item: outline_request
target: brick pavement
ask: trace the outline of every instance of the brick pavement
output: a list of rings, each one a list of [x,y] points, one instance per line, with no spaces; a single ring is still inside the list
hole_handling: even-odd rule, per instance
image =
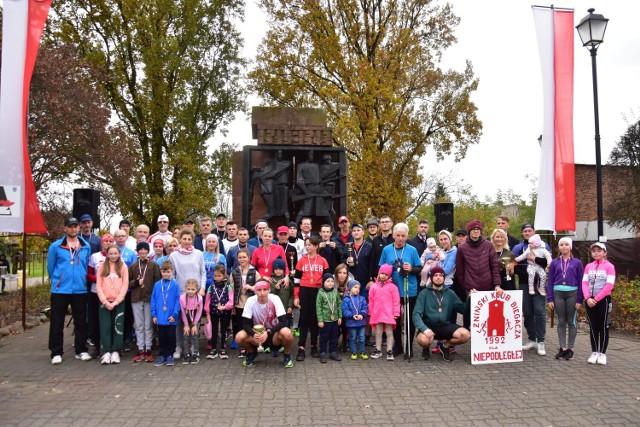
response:
[[[547,331],[547,357],[541,357],[533,352],[525,352],[525,362],[497,365],[473,366],[469,362],[470,346],[462,346],[453,363],[444,362],[439,356],[425,362],[418,357],[411,362],[378,360],[331,362],[324,365],[312,357],[286,370],[279,366],[280,359],[261,354],[254,367],[244,368],[233,350],[228,360],[202,360],[199,365],[155,368],[152,364],[133,364],[127,352],[121,365],[101,366],[98,361],[84,362],[74,360],[69,328],[65,330],[65,354],[62,366],[51,366],[47,346],[48,324],[0,341],[0,426],[99,425],[103,426],[228,425],[234,426],[271,425],[425,425],[430,424],[490,426],[494,425],[535,426],[614,425],[640,425],[640,372],[637,368],[640,339],[615,334],[610,341],[608,366],[589,366],[585,360],[590,353],[587,333],[580,331],[577,339],[576,359],[570,362],[553,360],[557,338],[555,328]]]

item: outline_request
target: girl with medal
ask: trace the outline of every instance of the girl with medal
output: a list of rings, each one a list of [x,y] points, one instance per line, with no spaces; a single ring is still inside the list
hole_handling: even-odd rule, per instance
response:
[[[367,321],[368,308],[367,299],[360,295],[360,290],[361,286],[359,282],[355,280],[349,280],[347,287],[349,292],[344,298],[342,302],[342,310],[349,338],[349,345],[351,353],[351,359],[356,360],[359,355],[362,360],[367,360],[368,356],[365,353],[365,333]],[[359,353],[355,352],[359,349]]]
[[[151,314],[153,319],[153,323],[158,326],[159,357],[154,365],[158,367],[164,365],[173,366],[174,362],[173,354],[176,349],[176,328],[177,322],[180,312],[180,290],[178,282],[173,278],[174,274],[173,266],[170,260],[165,260],[161,266],[161,271],[162,279],[155,283],[151,298]]]
[[[205,312],[207,317],[207,321],[211,323],[212,334],[209,343],[211,349],[206,359],[214,359],[220,356],[221,359],[228,359],[226,348],[227,336],[227,331],[231,320],[231,316],[234,304],[234,294],[233,287],[229,283],[226,276],[226,267],[220,263],[214,267],[214,281],[207,294],[205,302]],[[218,336],[220,331],[220,350],[219,355],[217,349]]]
[[[581,284],[584,270],[581,261],[572,256],[572,239],[568,237],[563,237],[558,242],[559,256],[552,261],[549,267],[549,276],[547,294],[548,305],[556,314],[558,320],[557,331],[559,342],[559,348],[555,359],[573,360],[574,354],[573,349],[577,332],[577,326],[576,311],[581,308],[583,299]]]
[[[348,294],[347,286],[349,281],[354,280],[354,276],[350,273],[348,269],[347,264],[343,263],[336,266],[334,273],[335,285],[341,300],[342,301],[346,294]],[[344,322],[340,325],[340,329],[342,337],[342,343],[341,350],[346,353],[348,344],[348,333],[347,328]]]
[[[119,352],[123,343],[124,315],[124,301],[129,285],[128,269],[120,256],[120,250],[115,244],[107,248],[106,259],[98,268],[96,288],[98,297],[101,304],[99,308],[100,338],[103,354],[101,364],[120,364],[120,356]]]
[[[341,357],[337,352],[337,345],[340,328],[342,321],[342,308],[340,296],[335,287],[334,276],[328,273],[323,275],[323,287],[319,290],[316,300],[316,307],[318,327],[320,328],[320,351],[319,355],[321,363],[327,363],[327,348],[330,360],[340,361]]]
[[[319,289],[322,285],[322,280],[323,274],[328,273],[329,267],[328,263],[322,256],[318,255],[318,251],[320,242],[320,238],[316,236],[311,236],[305,240],[305,247],[307,252],[297,263],[294,278],[295,283],[294,288],[294,306],[300,309],[298,352],[296,358],[297,361],[304,361],[306,356],[304,347],[309,333],[311,334],[311,353],[312,357],[318,357],[319,353],[317,348],[318,336],[318,322],[316,308],[316,301]]]
[[[400,296],[398,288],[391,279],[393,268],[390,264],[383,264],[379,269],[377,278],[370,289],[369,298],[369,305],[370,323],[376,334],[375,338],[376,348],[370,357],[377,359],[382,356],[382,335],[385,331],[387,338],[387,360],[394,360],[393,351],[394,340],[393,329],[396,328],[397,320],[400,316]]]
[[[87,312],[88,316],[88,336],[95,348],[92,358],[97,358],[101,355],[99,314],[100,301],[97,294],[97,272],[99,267],[106,259],[107,250],[115,243],[113,236],[107,233],[101,237],[101,251],[91,254],[89,259],[87,277],[91,284],[88,300]]]
[[[250,254],[247,248],[239,249],[236,257],[238,265],[231,273],[230,278],[230,282],[234,291],[234,304],[232,312],[232,325],[234,337],[242,328],[242,316],[246,301],[250,296],[254,295],[254,288],[255,284],[261,277],[256,268],[250,264]],[[245,353],[245,349],[240,349],[239,357],[244,357]]]
[[[270,278],[273,270],[273,263],[278,257],[286,261],[287,258],[283,247],[277,244],[272,244],[273,240],[273,230],[269,228],[265,228],[262,233],[262,245],[254,250],[251,260],[251,264],[256,268],[262,277]],[[289,285],[289,269],[285,262],[285,283]]]
[[[198,282],[193,279],[188,279],[186,285],[186,293],[180,296],[180,304],[183,327],[183,346],[185,353],[183,360],[183,364],[197,364],[199,361],[199,325],[203,310],[203,298],[197,293],[198,289]]]
[[[611,293],[614,287],[616,271],[613,265],[606,258],[607,251],[604,242],[595,242],[590,247],[591,256],[594,261],[585,267],[582,282],[582,288],[585,307],[591,332],[590,334],[592,353],[588,360],[589,364],[606,365],[607,361],[606,351],[608,346],[612,306]]]
[[[213,275],[214,267],[219,264],[226,266],[226,260],[225,255],[221,254],[219,250],[219,237],[215,234],[210,234],[206,237],[205,246],[205,251],[203,253],[206,275],[206,282],[205,293],[209,291],[210,287],[213,283],[214,279]]]

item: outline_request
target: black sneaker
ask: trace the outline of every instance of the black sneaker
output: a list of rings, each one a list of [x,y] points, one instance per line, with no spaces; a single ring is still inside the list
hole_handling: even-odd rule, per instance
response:
[[[318,358],[320,354],[316,346],[312,346],[311,349],[311,356],[314,358]]]
[[[557,360],[566,358],[565,357],[565,353],[566,355],[567,350],[562,350],[564,349],[560,348],[555,356],[556,361]]]
[[[574,353],[572,349],[570,348],[568,348],[565,352],[564,359],[568,361],[571,360],[573,360],[574,356]]]
[[[200,360],[199,358],[199,354],[192,354],[190,360],[190,364],[195,365],[193,364],[198,364]]]
[[[301,362],[305,360],[305,351],[304,347],[299,347],[297,353],[296,357],[296,361]]]
[[[431,356],[431,352],[429,347],[427,347],[422,349],[422,356],[423,360],[429,360]]]
[[[321,363],[327,363],[327,354],[325,352],[321,352],[320,354],[319,352],[319,359]]]
[[[329,356],[331,360],[337,361],[341,361],[342,359],[340,355],[336,352],[331,352]]]
[[[445,347],[443,343],[439,343],[439,348],[444,360],[447,361],[451,362],[452,360],[452,358],[449,351],[449,348]]]
[[[183,362],[182,363],[183,365],[187,365],[190,364],[191,360],[191,354],[187,353],[183,358]]]

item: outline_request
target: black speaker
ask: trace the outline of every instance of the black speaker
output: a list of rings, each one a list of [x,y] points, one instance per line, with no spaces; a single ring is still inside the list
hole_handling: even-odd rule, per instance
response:
[[[435,227],[435,232],[437,233],[442,230],[447,230],[452,233],[454,232],[454,210],[453,203],[434,203]]]
[[[73,189],[73,209],[72,214],[79,220],[82,215],[87,214],[91,215],[93,222],[93,228],[100,229],[100,218],[98,213],[98,209],[100,202],[100,191],[93,189]]]

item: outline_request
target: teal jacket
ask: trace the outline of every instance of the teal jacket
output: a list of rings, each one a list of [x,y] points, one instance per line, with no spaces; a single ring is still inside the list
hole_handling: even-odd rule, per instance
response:
[[[454,291],[445,287],[441,290],[435,291],[430,283],[418,296],[415,307],[412,315],[412,319],[417,330],[423,332],[433,325],[445,325],[450,323],[449,321],[451,314],[455,311],[462,314],[469,309],[470,301],[469,297],[464,304]],[[442,310],[438,311],[439,306]]]

